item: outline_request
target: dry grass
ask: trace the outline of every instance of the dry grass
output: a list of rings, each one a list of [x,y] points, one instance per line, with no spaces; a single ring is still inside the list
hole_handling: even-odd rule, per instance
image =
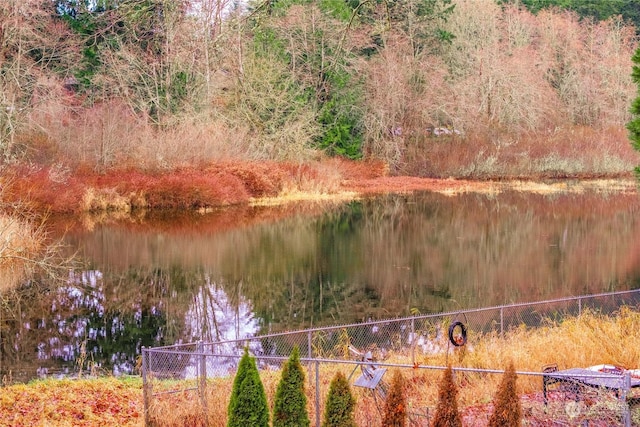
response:
[[[432,138],[423,137],[408,149],[406,165],[399,170],[399,174],[440,178],[452,177],[470,179],[507,179],[586,178],[631,176],[633,169],[640,161],[640,154],[634,150],[629,142],[627,132],[622,126],[599,129],[580,126],[567,126],[549,132],[525,134],[506,133],[497,135],[479,132],[465,136],[465,138],[455,137]]]
[[[545,365],[558,362],[560,368],[581,367],[602,364],[611,364],[635,369],[640,367],[640,336],[636,332],[640,326],[640,312],[627,308],[622,308],[616,316],[611,318],[592,312],[585,313],[579,317],[571,318],[559,324],[551,323],[547,326],[536,329],[521,328],[512,331],[503,339],[494,335],[478,341],[475,348],[467,354],[465,362],[468,366],[487,368],[501,366],[505,360],[513,359],[517,370],[537,372]]]
[[[496,335],[469,338],[474,347],[448,355],[443,354],[419,360],[420,364],[444,366],[449,362],[454,368],[467,367],[503,370],[511,360],[518,372],[540,372],[543,365],[555,362],[562,368],[600,364],[614,364],[636,369],[640,364],[640,337],[637,333],[640,322],[640,313],[624,307],[616,316],[610,318],[591,312],[537,329],[529,330],[522,328],[511,331],[503,338]],[[124,380],[104,378],[84,380],[55,380],[3,387],[0,399],[0,426],[54,425],[59,426],[111,425],[138,426],[143,424],[142,388],[140,379]],[[617,422],[620,407],[612,395],[587,394],[579,403],[580,416],[571,418],[566,411],[567,400],[554,393],[547,409],[541,403],[541,377],[518,374],[517,385],[525,417],[533,425],[549,425],[554,418],[569,425],[588,419],[591,425],[605,425]],[[458,402],[466,426],[485,426],[492,409],[492,401],[502,378],[502,374],[459,372],[454,376],[459,389]],[[154,426],[203,426],[201,403],[196,390],[168,394],[161,394],[154,399],[149,416]],[[414,418],[433,413],[438,397],[438,386],[443,370],[405,368],[407,405]],[[233,377],[231,372],[227,377],[210,379],[207,386],[208,426],[223,427],[226,423],[226,413]],[[352,387],[357,403],[355,412],[358,426],[379,425],[383,404],[365,389]],[[321,364],[319,384],[322,401],[326,397],[332,376],[340,369],[349,378],[354,365]],[[280,375],[279,370],[261,370],[261,376],[271,407]],[[154,392],[190,388],[196,385],[171,381],[153,381]],[[306,381],[309,414],[315,418],[315,377]],[[384,362],[407,363],[406,357],[392,356]],[[640,417],[635,409],[632,414],[635,423]]]
[[[5,291],[14,287],[25,278],[31,266],[30,260],[41,249],[43,242],[43,237],[36,227],[32,224],[13,215],[0,214],[0,291]]]

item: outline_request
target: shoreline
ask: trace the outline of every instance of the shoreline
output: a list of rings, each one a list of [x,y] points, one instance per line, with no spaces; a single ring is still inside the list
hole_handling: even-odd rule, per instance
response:
[[[591,191],[603,193],[638,193],[640,182],[633,178],[605,179],[601,178],[589,179],[570,179],[535,181],[536,180],[483,181],[405,177],[384,177],[354,182],[347,182],[343,184],[344,190],[334,193],[315,193],[294,191],[273,197],[251,199],[249,204],[253,206],[274,206],[289,202],[312,201],[342,201],[357,200],[365,197],[386,194],[409,194],[422,191],[433,192],[451,196],[467,193],[490,194],[498,194],[509,191],[524,192],[544,195],[570,193],[579,194]]]
[[[566,192],[577,193],[588,191],[636,193],[639,182],[632,173],[607,177],[597,176],[591,178],[587,176],[556,178],[540,176],[490,179],[434,178],[389,175],[387,166],[381,162],[359,162],[331,159],[312,163],[298,164],[271,162],[241,162],[216,163],[201,167],[187,167],[169,171],[114,170],[104,173],[75,171],[61,177],[48,169],[29,170],[18,168],[5,172],[0,178],[3,189],[1,195],[5,203],[24,207],[34,213],[61,214],[103,213],[115,214],[132,213],[136,211],[158,211],[177,210],[199,212],[238,205],[259,206],[272,206],[296,202],[325,202],[346,201],[383,194],[404,194],[425,191],[435,192],[451,196],[467,193],[498,194],[507,191],[513,191],[549,194]]]

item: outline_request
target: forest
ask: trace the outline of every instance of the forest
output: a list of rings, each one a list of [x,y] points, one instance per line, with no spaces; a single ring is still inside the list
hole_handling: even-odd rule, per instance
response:
[[[232,0],[7,0],[0,4],[0,157],[4,170],[20,165],[24,174],[45,169],[54,182],[84,170],[99,173],[122,168],[161,172],[225,161],[313,162],[329,157],[382,161],[391,174],[441,178],[582,177],[627,175],[640,161],[629,140],[627,125],[633,118],[630,108],[639,90],[632,77],[632,57],[638,46],[638,0],[548,0],[274,0],[239,2]]]

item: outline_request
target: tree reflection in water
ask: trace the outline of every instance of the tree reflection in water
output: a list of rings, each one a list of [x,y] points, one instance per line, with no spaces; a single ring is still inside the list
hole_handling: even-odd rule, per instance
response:
[[[174,268],[168,271],[156,269],[148,272],[133,270],[107,284],[101,271],[91,270],[70,273],[67,283],[54,288],[47,288],[34,282],[26,284],[7,295],[3,306],[0,367],[0,373],[8,379],[22,381],[41,376],[78,376],[93,373],[132,374],[137,372],[142,346],[158,346],[183,342],[225,340],[247,337],[258,333],[259,325],[250,305],[240,294],[230,299],[222,287],[199,275]]]
[[[597,193],[548,195],[513,193],[487,195],[469,194],[452,197],[429,193],[414,195],[391,195],[328,207],[286,208],[286,215],[276,211],[281,208],[237,207],[204,215],[191,214],[110,224],[93,224],[90,229],[69,227],[64,240],[88,262],[84,271],[72,273],[64,285],[55,287],[34,281],[3,297],[0,337],[2,373],[33,377],[39,372],[74,374],[79,371],[79,357],[85,370],[89,364],[109,372],[122,373],[134,372],[141,347],[194,341],[243,338],[248,335],[398,316],[531,301],[638,287],[640,280],[640,200],[636,194],[606,194]]]
[[[222,287],[208,281],[193,294],[193,301],[186,313],[186,325],[191,343],[201,339],[206,342],[227,341],[256,336],[259,329],[259,323],[249,302],[241,295],[236,295],[236,301],[230,299]],[[237,288],[242,288],[240,283]]]
[[[3,309],[3,329],[10,333],[2,333],[2,374],[21,380],[43,375],[80,375],[93,372],[133,373],[142,346],[160,345],[164,343],[167,322],[161,299],[146,298],[138,292],[139,297],[126,301],[108,299],[112,292],[105,284],[102,273],[96,270],[88,270],[80,272],[71,272],[67,283],[56,287],[46,287],[35,281],[24,285],[7,295]],[[146,289],[156,287],[154,283],[147,283]]]

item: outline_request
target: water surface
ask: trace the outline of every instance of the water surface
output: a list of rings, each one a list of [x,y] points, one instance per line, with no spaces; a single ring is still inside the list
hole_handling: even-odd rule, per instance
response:
[[[495,195],[468,194],[451,197],[439,194],[392,195],[328,206],[309,204],[280,207],[236,207],[200,214],[147,214],[121,221],[53,220],[54,234],[65,228],[64,241],[86,262],[85,267],[72,272],[63,286],[24,286],[3,309],[1,373],[27,377],[58,372],[74,373],[87,368],[118,373],[134,373],[141,347],[204,340],[229,339],[270,332],[375,319],[497,305],[636,288],[640,285],[640,199],[636,194],[616,193],[557,194],[545,195],[512,192]]]

